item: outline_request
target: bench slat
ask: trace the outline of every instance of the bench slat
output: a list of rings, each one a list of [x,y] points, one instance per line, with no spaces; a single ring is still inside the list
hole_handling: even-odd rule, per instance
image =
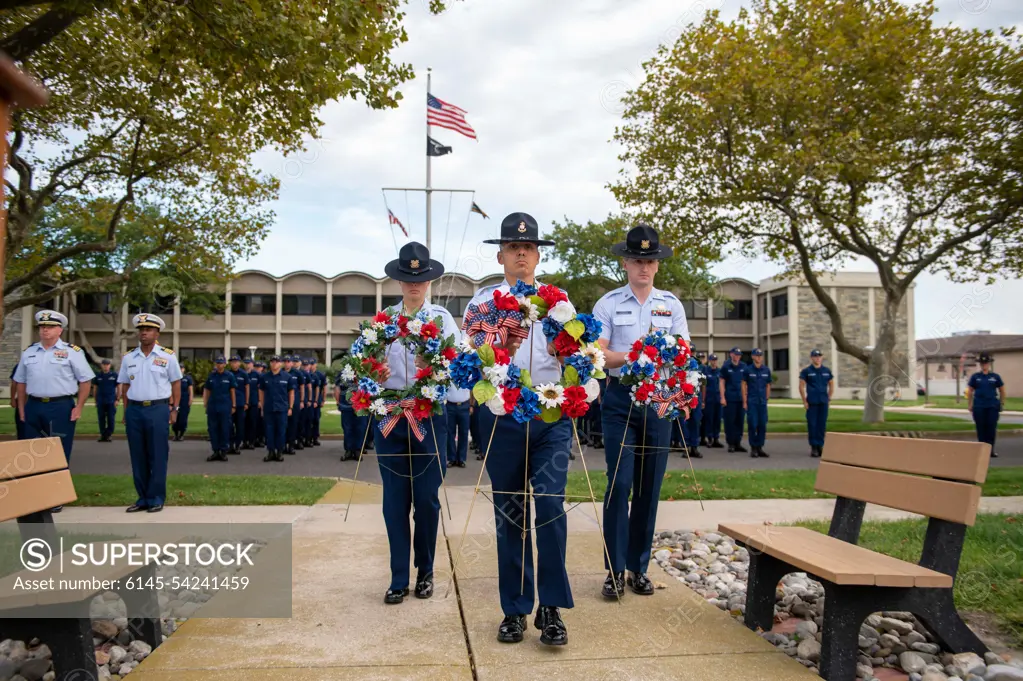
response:
[[[891,587],[911,587],[952,588],[952,580],[950,576],[904,561],[801,527],[781,527],[746,524],[720,524],[718,530],[743,542],[752,550],[763,551],[796,567],[838,584],[844,584]]]
[[[846,464],[875,469],[915,474],[982,484],[987,476],[990,459],[990,445],[985,443],[928,439],[911,439],[847,433],[829,433],[822,461]]]
[[[900,473],[876,470],[822,461],[819,465],[815,486],[816,490],[866,502],[972,526],[975,521],[981,495],[981,487],[977,485],[927,478]]]
[[[59,505],[69,504],[77,499],[70,472],[66,469],[23,478],[0,482],[0,521],[10,520],[35,512],[47,510]]]
[[[42,473],[65,469],[68,467],[60,439],[56,437],[0,442],[0,481],[22,478]]]

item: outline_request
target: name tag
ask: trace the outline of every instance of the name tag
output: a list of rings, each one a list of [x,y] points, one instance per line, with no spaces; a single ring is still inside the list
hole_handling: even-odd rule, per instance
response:
[[[622,313],[616,314],[613,320],[614,325],[618,326],[627,325],[632,325],[636,323],[636,315],[632,312]]]

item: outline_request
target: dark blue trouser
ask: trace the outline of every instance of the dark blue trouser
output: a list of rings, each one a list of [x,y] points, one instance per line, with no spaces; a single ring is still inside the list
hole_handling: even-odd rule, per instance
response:
[[[720,397],[709,394],[708,393],[706,403],[703,410],[703,422],[701,428],[703,436],[712,442],[720,439],[722,407],[720,403]]]
[[[806,416],[808,431],[808,439],[810,447],[823,447],[825,439],[826,428],[829,408],[828,402],[819,404],[809,404],[806,412]]]
[[[574,605],[565,563],[567,530],[564,501],[572,433],[570,421],[567,417],[550,424],[535,420],[528,423],[528,461],[527,456],[527,424],[518,424],[511,415],[496,417],[487,407],[481,406],[479,427],[484,439],[482,443],[485,452],[492,430],[496,427],[485,464],[493,488],[498,559],[500,604],[505,615],[527,615],[532,612],[536,594],[542,606],[570,608]],[[523,495],[528,466],[529,480],[535,494],[544,496],[534,496],[535,518]],[[530,535],[534,522],[538,556],[536,579],[534,583],[533,539]],[[522,533],[525,529],[527,536],[523,547]]]
[[[137,504],[147,506],[161,505],[165,502],[169,449],[167,434],[170,412],[168,403],[145,406],[129,403],[125,416],[126,434],[128,441],[134,483],[137,495]]]
[[[174,433],[184,434],[187,430],[191,406],[187,403],[187,395],[182,398],[182,404],[178,410],[176,420],[173,427]]]
[[[466,401],[461,403],[448,402],[446,407],[447,415],[447,441],[446,456],[448,464],[466,461],[467,456],[469,432],[469,403]]]
[[[246,411],[243,405],[237,407],[233,415],[230,439],[231,445],[238,449],[245,438]]]
[[[18,441],[19,440],[25,439],[25,430],[24,421],[20,418],[20,409],[14,408],[15,415],[16,433]]]
[[[480,432],[479,425],[480,405],[470,407],[469,431],[471,440],[475,443],[478,448],[482,452],[486,446],[486,443],[482,442]]]
[[[987,443],[991,445],[993,452],[995,443],[999,416],[999,407],[973,407],[973,418],[975,422],[978,441]]]
[[[265,437],[267,449],[272,450],[283,451],[286,441],[287,422],[288,420],[287,411],[275,411],[277,412],[266,411],[263,415],[263,421],[265,428]]]
[[[227,450],[230,446],[232,430],[232,414],[229,407],[221,407],[220,409],[212,408],[207,411],[207,424],[211,447],[214,451]]]
[[[296,441],[296,434],[298,425],[300,408],[296,407],[292,409],[292,414],[288,418],[286,437],[287,442],[293,446]]]
[[[75,401],[74,399],[64,399],[57,401],[43,402],[29,398],[25,406],[25,420],[24,429],[25,439],[31,439],[55,436],[60,438],[65,457],[69,464],[73,444],[73,440],[77,422],[71,421],[71,414]]]
[[[318,405],[312,409],[312,416],[311,437],[315,440],[319,440],[320,434],[320,423],[322,415],[322,405]]]
[[[259,414],[260,410],[258,404],[250,404],[245,417],[245,440],[251,444],[256,442],[257,437]]]
[[[685,431],[685,441],[687,446],[692,447],[697,447],[700,443],[703,412],[703,406],[693,409],[689,418],[683,422]]]
[[[384,438],[376,421],[372,426],[383,489],[383,513],[390,550],[391,583],[389,588],[399,590],[409,587],[410,575],[409,561],[411,549],[419,577],[433,574],[441,506],[438,492],[446,469],[444,452],[438,455],[434,445],[434,437],[441,448],[446,440],[446,415],[442,414],[420,422],[425,435],[421,443],[412,433],[407,422],[400,421],[388,437]],[[409,526],[409,512],[413,512],[414,532]]]
[[[356,414],[353,408],[342,406],[340,409],[344,452],[361,453],[364,447],[364,440],[366,436],[366,432],[368,417],[361,417]]]
[[[113,434],[115,428],[116,410],[116,403],[111,403],[107,404],[96,404],[98,419],[98,424],[101,437],[106,438]]]
[[[605,556],[605,568],[617,574],[626,569],[634,573],[647,573],[660,491],[669,453],[672,421],[658,418],[655,410],[648,407],[645,412],[631,406],[630,391],[613,378],[609,382],[602,410],[603,429],[607,439],[605,453],[608,483],[604,498],[603,528],[611,565]],[[631,514],[629,506],[630,490],[632,498]],[[687,445],[694,446],[687,438]]]
[[[727,443],[733,446],[741,444],[743,435],[745,412],[741,400],[728,400],[724,408],[724,429]]]
[[[763,447],[765,443],[767,420],[768,422],[768,409],[767,404],[750,403],[747,414],[749,433],[749,443],[751,447]]]

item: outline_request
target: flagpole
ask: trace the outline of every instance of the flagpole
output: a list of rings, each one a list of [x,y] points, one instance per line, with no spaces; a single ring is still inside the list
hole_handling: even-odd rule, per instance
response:
[[[426,203],[426,247],[432,254],[431,237],[431,219],[432,215],[431,204],[432,197],[431,180],[431,155],[428,148],[429,144],[430,130],[429,117],[427,117],[427,147],[426,170],[426,183],[425,187]],[[431,73],[432,69],[428,67],[427,86],[427,92],[429,97],[431,90]]]

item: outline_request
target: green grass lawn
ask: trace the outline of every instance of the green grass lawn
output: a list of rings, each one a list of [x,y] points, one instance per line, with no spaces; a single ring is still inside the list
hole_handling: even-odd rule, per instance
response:
[[[266,475],[217,475],[184,474],[167,476],[167,505],[188,506],[270,505],[312,505],[337,483],[335,478],[305,477]],[[73,474],[73,483],[79,499],[68,506],[127,506],[137,501],[131,475],[105,475]]]
[[[976,524],[968,530],[954,589],[954,595],[957,608],[962,611],[978,611],[993,614],[1012,638],[1010,645],[1017,648],[1023,645],[1023,559],[1023,516],[998,514],[980,514],[977,518]],[[885,522],[863,522],[859,545],[915,564],[919,560],[927,523],[922,520],[902,520]],[[825,533],[829,530],[829,521],[805,521],[797,524]]]
[[[957,404],[955,396],[933,396],[927,399],[928,406],[932,406],[936,408],[955,409],[967,410],[967,401],[964,396]],[[1008,411],[1023,411],[1023,397],[1007,397],[1004,408]]]
[[[696,472],[696,481],[699,485],[699,496],[692,472],[684,470],[672,470],[667,472],[663,481],[660,496],[660,500],[695,500],[699,498],[706,500],[741,499],[787,499],[828,498],[832,496],[814,491],[816,470],[769,470],[747,471],[721,470],[698,470]],[[990,469],[983,490],[983,496],[1023,496],[1023,467],[999,467]],[[567,496],[575,501],[590,497],[584,474],[577,472],[568,473]],[[596,497],[602,498],[607,486],[607,477],[605,471],[591,471],[590,477]]]

